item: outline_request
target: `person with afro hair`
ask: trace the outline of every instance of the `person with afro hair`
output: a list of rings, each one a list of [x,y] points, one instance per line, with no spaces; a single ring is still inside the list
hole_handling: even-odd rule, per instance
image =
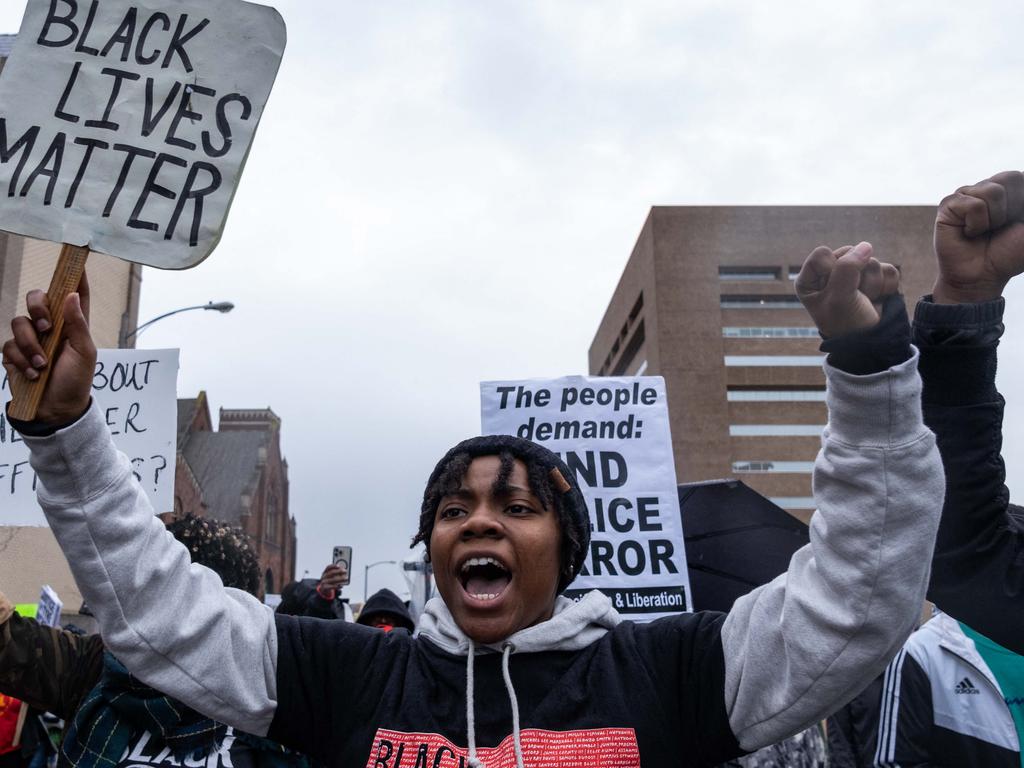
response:
[[[275,739],[326,765],[377,768],[521,768],[528,766],[713,766],[804,730],[844,703],[881,671],[909,635],[925,592],[944,488],[941,461],[920,415],[920,380],[895,267],[873,260],[869,243],[834,250],[821,246],[808,257],[794,285],[826,341],[829,420],[813,479],[818,510],[811,523],[811,543],[796,553],[786,574],[738,599],[728,613],[678,614],[644,624],[623,620],[606,595],[593,590],[575,601],[561,594],[581,570],[590,551],[590,517],[577,479],[560,458],[545,447],[511,436],[483,436],[460,442],[440,459],[426,483],[414,542],[425,544],[439,595],[427,604],[415,634],[379,631],[356,624],[277,614],[241,591],[223,589],[213,574],[189,564],[185,549],[158,530],[149,502],[116,449],[89,391],[95,348],[76,297],[64,306],[66,349],[55,362],[37,421],[13,423],[27,442],[40,483],[39,500],[111,647],[133,673],[216,720]],[[33,323],[50,318],[43,294],[29,294],[29,317],[17,320],[4,360],[17,374],[27,371],[39,345]]]
[[[206,717],[138,680],[106,649],[100,636],[47,627],[19,614],[0,591],[0,693],[17,697],[39,710],[51,712],[69,723],[56,758],[60,768],[129,768],[164,754],[168,760],[201,762],[210,768],[307,768],[307,759],[267,739],[240,732]],[[188,551],[192,562],[209,569],[219,577],[224,586],[256,597],[261,585],[259,561],[245,531],[212,518],[189,515],[166,524],[166,530]]]

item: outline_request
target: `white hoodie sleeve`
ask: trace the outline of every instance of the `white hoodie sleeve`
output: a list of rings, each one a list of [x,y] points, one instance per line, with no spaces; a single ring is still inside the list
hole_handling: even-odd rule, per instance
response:
[[[755,750],[807,728],[847,702],[881,673],[916,625],[924,602],[944,493],[944,474],[933,436],[922,421],[917,349],[909,360],[886,371],[864,376],[850,375],[826,364],[829,418],[812,478],[817,509],[810,524],[810,543],[794,555],[787,573],[736,601],[723,626],[722,638],[726,670],[725,700],[732,729],[743,749]]]
[[[276,678],[277,634],[272,610],[247,593],[224,587],[215,572],[192,563],[188,551],[167,531],[134,478],[127,458],[118,452],[95,402],[79,421],[49,437],[25,437],[38,478],[38,498],[85,599],[98,620],[106,646],[141,680],[219,721],[256,735],[265,735],[276,707]]]

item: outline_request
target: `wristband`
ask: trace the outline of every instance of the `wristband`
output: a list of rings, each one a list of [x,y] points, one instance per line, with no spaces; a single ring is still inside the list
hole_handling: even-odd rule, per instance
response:
[[[336,589],[328,589],[324,590],[319,582],[316,588],[316,593],[324,600],[328,602],[332,602],[336,596]]]

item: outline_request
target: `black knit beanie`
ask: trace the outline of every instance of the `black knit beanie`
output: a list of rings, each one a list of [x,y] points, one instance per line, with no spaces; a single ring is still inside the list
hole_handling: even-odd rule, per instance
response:
[[[562,576],[558,588],[560,594],[579,573],[589,550],[590,534],[590,520],[586,503],[573,473],[555,453],[533,442],[510,435],[490,435],[471,438],[461,442],[449,450],[436,465],[427,482],[421,513],[433,515],[437,509],[430,509],[429,490],[439,479],[445,468],[454,457],[460,454],[466,454],[473,458],[507,453],[520,460],[533,462],[544,468],[552,481],[552,486],[566,515],[562,521],[563,533],[579,543],[569,564],[569,573]]]

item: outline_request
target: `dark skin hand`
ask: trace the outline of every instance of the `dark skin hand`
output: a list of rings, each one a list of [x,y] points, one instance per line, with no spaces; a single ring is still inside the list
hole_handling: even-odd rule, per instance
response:
[[[37,421],[50,425],[68,424],[79,418],[89,406],[97,352],[90,333],[88,321],[89,295],[88,281],[83,273],[78,292],[69,294],[64,303],[64,324],[56,361],[47,360],[39,340],[40,335],[52,327],[52,318],[46,294],[40,290],[32,290],[26,297],[28,316],[15,317],[11,324],[13,337],[3,344],[4,366],[9,376],[20,374],[30,381],[38,379],[41,371],[52,365],[53,369],[38,410]]]
[[[940,203],[935,223],[934,244],[939,266],[939,275],[933,289],[933,300],[939,304],[978,303],[999,298],[1010,279],[1024,271],[1024,174],[1018,171],[1004,171],[973,185],[962,187]]]
[[[864,241],[855,246],[844,246],[834,251],[826,246],[819,246],[806,259],[796,280],[795,288],[798,296],[823,336],[831,338],[874,326],[880,320],[883,301],[888,296],[899,292],[899,272],[893,265],[882,263],[872,257],[872,246]]]
[[[333,597],[348,581],[348,570],[344,565],[336,564],[331,564],[326,567],[323,572],[317,588],[321,593]]]

